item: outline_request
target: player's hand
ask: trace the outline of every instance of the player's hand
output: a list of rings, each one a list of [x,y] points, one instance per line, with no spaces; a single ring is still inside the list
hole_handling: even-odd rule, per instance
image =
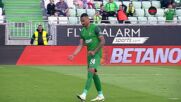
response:
[[[69,55],[68,58],[71,62],[74,58],[74,55]]]
[[[95,55],[95,51],[88,51],[88,55],[93,56]]]

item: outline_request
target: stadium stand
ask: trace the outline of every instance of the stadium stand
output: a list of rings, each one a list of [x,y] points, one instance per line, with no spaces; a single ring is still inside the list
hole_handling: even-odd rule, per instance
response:
[[[5,3],[6,19],[7,21],[16,22],[25,22],[31,20],[42,20],[42,12],[40,6],[40,1],[34,0],[26,0],[28,1],[22,0],[5,0],[4,3]],[[18,15],[18,19],[17,17]]]
[[[89,16],[89,17],[93,18],[96,12],[95,9],[87,9],[86,11]]]
[[[151,2],[149,1],[142,1],[142,8],[147,9],[150,7],[151,7]]]
[[[68,17],[58,17],[59,21],[59,24],[68,24]]]
[[[134,1],[132,2],[134,7],[136,8],[134,9],[141,9],[142,6],[140,1]]]
[[[78,24],[78,18],[76,17],[68,17],[68,21],[70,22],[67,23],[72,24]]]
[[[132,2],[134,7],[135,7],[135,12],[134,17],[163,17],[165,12],[168,9],[161,8],[161,1],[157,0],[147,1],[148,0],[138,1],[137,0],[135,1],[127,0],[129,1],[123,1],[115,0],[115,1],[118,6],[122,3],[127,6]],[[77,8],[73,5],[75,4],[70,4],[72,0],[64,0],[70,5],[69,9],[70,7],[69,14],[70,12],[70,17],[81,17],[79,16],[83,13],[88,13],[88,15],[92,18],[96,11],[97,10],[99,10],[100,6],[102,3],[101,1],[94,1],[95,7],[95,9],[83,9]],[[152,6],[153,6],[157,8],[157,13],[154,15],[150,15],[150,12],[149,14],[148,9]],[[181,11],[180,9],[176,9],[176,16],[180,16],[181,15]],[[46,3],[44,3],[45,9],[46,7],[46,6],[49,2],[49,0],[42,0]],[[137,18],[138,22],[133,22],[133,21],[131,22],[135,24],[136,23],[140,24],[139,22],[142,22],[138,20]],[[107,0],[103,0],[103,5],[104,4],[107,3]],[[59,1],[55,0],[55,3]],[[161,21],[160,22],[158,21],[157,23],[160,23]],[[130,20],[132,20],[132,19],[131,17]],[[69,20],[68,23],[70,23]],[[79,18],[78,21],[79,23]],[[163,19],[162,22],[164,21]]]
[[[176,16],[177,16],[181,17],[181,9],[176,9]]]
[[[165,24],[166,18],[167,17],[157,17],[158,23],[159,24]]]
[[[3,0],[6,17],[6,21],[8,26],[8,30],[7,31],[10,35],[10,39],[27,39],[31,38],[32,32],[32,31],[36,30],[36,29],[39,24],[42,24],[46,30],[47,27],[45,27],[46,25],[43,21],[42,23],[43,17],[42,12],[40,4],[41,2],[38,0],[7,0]],[[32,23],[30,26],[30,22]],[[40,22],[41,20],[41,23]]]
[[[41,10],[40,1],[44,2],[43,3],[43,7],[46,11],[47,4],[51,1],[47,0],[26,0],[28,1],[20,0],[4,0],[5,4],[6,14],[7,18],[6,16],[7,21],[11,21],[16,22],[20,21],[22,22],[32,20],[42,20],[42,14]],[[132,1],[131,0],[125,1],[115,0],[116,4],[119,5],[122,3],[127,6],[132,2],[134,7],[135,7],[135,13],[133,17],[134,18],[129,18],[132,24],[136,24],[136,23],[140,24],[141,21],[139,21],[140,19],[136,18],[138,17],[142,19],[142,18],[147,17],[152,17],[150,18],[157,17],[155,18],[159,21],[156,23],[160,23],[165,21],[163,15],[164,17],[164,12],[168,9],[161,8],[161,3],[159,0],[145,1],[136,1],[138,0]],[[69,17],[67,17],[67,23],[65,24],[75,24],[76,22],[79,23],[79,18],[74,18],[77,17],[81,17],[79,16],[83,13],[88,13],[88,15],[92,18],[97,10],[99,10],[100,6],[103,3],[100,1],[94,1],[95,7],[95,9],[84,9],[76,8],[74,4],[73,5],[73,0],[64,0],[67,2],[70,9],[69,10]],[[156,15],[150,15],[148,11],[149,7],[150,7],[153,6],[157,8],[157,12]],[[181,15],[181,9],[176,9],[176,14],[174,20],[174,22],[181,20],[179,19]],[[60,19],[56,17],[47,17],[47,20],[51,20],[47,22],[49,22],[50,25],[50,21],[52,24],[52,20],[58,20],[57,22],[53,21],[53,23],[61,23]],[[12,10],[16,9],[16,15],[21,16],[24,18],[15,18],[15,12]],[[60,0],[54,0],[55,5]],[[104,5],[108,0],[103,0]],[[0,7],[0,15],[2,15],[2,11]],[[4,17],[0,17],[0,19],[4,19]],[[73,23],[73,18],[76,21],[74,22]],[[149,22],[150,21],[146,22],[149,23]],[[33,9],[30,9],[31,8]],[[70,20],[72,21],[69,21]]]
[[[71,17],[76,17],[76,9],[69,9],[70,18]]]
[[[128,17],[128,19],[131,23],[132,24],[137,24],[138,21],[137,17]]]
[[[51,24],[57,24],[58,23],[57,20],[58,22],[58,17],[48,17],[48,23]]]
[[[138,17],[138,23],[141,24],[147,24],[147,17]]]
[[[145,9],[145,16],[148,17],[153,17],[155,15],[151,15],[149,12],[149,9]]]
[[[0,23],[4,23],[4,16],[0,16]]]
[[[67,3],[69,8],[75,9],[75,5],[73,4],[73,0],[66,0]]]
[[[0,8],[0,23],[4,23],[4,19],[3,12],[2,8]]]
[[[123,1],[123,4],[127,6],[128,8],[128,6],[130,2],[131,1]]]
[[[143,9],[135,9],[135,16],[142,17],[146,16],[145,15],[145,10]]]
[[[80,17],[82,13],[86,13],[86,9],[77,9],[77,16]]]
[[[1,7],[0,9],[0,15],[4,14],[3,13],[3,11]]]
[[[179,16],[178,19],[178,23],[181,23],[181,16]]]
[[[177,24],[178,19],[176,18],[178,17],[174,17],[173,22],[172,20],[171,24]]]
[[[108,17],[108,19],[110,22],[110,24],[118,24],[117,18],[115,17]]]
[[[95,7],[96,9],[100,9],[100,5],[103,3],[100,1],[94,1]]]
[[[57,15],[52,16],[44,15],[45,13],[46,15],[46,10],[47,4],[51,1],[47,0],[3,0],[4,5],[4,9],[2,8],[0,4],[0,23],[6,23],[8,28],[7,30],[7,34],[11,36],[8,37],[12,40],[17,39],[25,40],[24,39],[28,40],[30,39],[33,32],[37,27],[37,25],[42,24],[43,28],[47,29],[47,32],[51,32],[51,34],[56,34],[55,27],[56,29],[57,24],[64,25],[70,24],[72,25],[81,24],[80,19],[80,17],[82,13],[86,13],[90,16],[91,20],[95,14],[100,8],[100,5],[103,3],[100,1],[94,1],[95,8],[84,9],[76,8],[74,4],[73,5],[73,0],[64,0],[68,3],[69,9],[69,14],[71,14],[67,17],[61,17]],[[161,2],[158,0],[145,1],[135,0],[122,1],[120,0],[115,0],[116,4],[118,4],[118,6],[123,3],[123,4],[127,6],[132,2],[134,7],[135,7],[135,12],[133,16],[134,17],[128,17],[128,21],[129,20],[131,24],[136,24],[140,25],[149,24],[149,25],[164,24],[168,25],[173,24],[181,24],[181,8],[175,8],[175,13],[174,20],[169,22],[170,21],[166,21],[165,12],[169,9],[167,8],[161,8]],[[119,24],[116,17],[109,17],[107,22],[106,23],[115,24]],[[157,8],[157,13],[154,15],[150,15],[148,11],[148,9],[152,6],[153,6]],[[55,5],[60,0],[54,0]],[[104,5],[108,0],[103,0]]]
[[[157,24],[157,17],[148,17],[148,23],[151,24]]]
[[[115,1],[118,7],[119,7],[120,4],[123,4],[119,1]]]
[[[163,17],[164,15],[164,9],[160,8],[159,9],[158,7],[157,12],[155,16],[159,17]]]
[[[153,6],[157,8],[161,8],[161,4],[160,1],[151,1],[152,5]]]
[[[4,13],[4,9],[3,11],[4,7],[4,3],[3,5],[2,0],[0,0],[0,23],[4,23],[4,17],[5,19]]]

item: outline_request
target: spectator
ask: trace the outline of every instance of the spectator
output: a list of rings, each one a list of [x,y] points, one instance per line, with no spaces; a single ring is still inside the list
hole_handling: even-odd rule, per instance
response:
[[[161,0],[161,8],[167,8],[168,6],[169,5],[173,3],[175,1],[173,0]]]
[[[54,0],[50,0],[50,2],[47,6],[47,13],[50,17],[51,16],[55,14],[55,7]]]
[[[109,23],[108,18],[107,12],[104,10],[104,5],[102,4],[100,5],[100,9],[99,13],[102,17],[101,23]]]
[[[175,9],[176,9],[176,5],[177,6],[175,2],[172,3],[172,8]]]
[[[37,29],[37,31],[35,31],[31,39],[30,44],[33,45],[33,44],[36,45],[48,45],[49,36],[45,30],[44,32],[44,28],[43,30],[42,25],[39,25]]]
[[[107,13],[109,18],[110,15],[111,16],[113,17],[116,16],[116,11],[118,10],[118,6],[117,5],[113,0],[109,0],[108,4],[107,2],[105,6],[105,10]]]
[[[87,1],[88,9],[94,9],[95,7],[94,8],[94,3],[93,2],[95,1],[91,0],[89,0]]]
[[[122,3],[122,8],[126,14],[127,11],[127,6],[123,4],[125,3],[121,2],[120,6]]]
[[[172,22],[175,14],[175,10],[173,9],[171,3],[168,7],[168,9],[165,13],[167,23],[168,22]]]
[[[59,16],[68,16],[69,14],[68,13],[69,9],[67,4],[64,0],[60,0],[60,2],[57,2],[55,6],[56,11],[57,11]]]
[[[117,19],[119,23],[123,23],[123,22],[128,20],[128,18],[122,7],[122,5],[120,5],[119,8],[117,15]],[[126,21],[125,23],[127,23]]]
[[[83,8],[85,9],[88,8],[88,3],[87,5],[88,1],[86,0],[82,0],[83,4]]]
[[[83,8],[83,1],[81,0],[73,0],[73,4],[74,4],[76,8],[81,9]]]
[[[129,5],[127,10],[127,14],[128,18],[129,16],[133,16],[133,15],[135,11],[135,9],[132,3],[129,3]]]
[[[102,17],[99,12],[100,11],[96,11],[96,12],[93,18],[94,22],[94,24],[100,24],[102,19]]]

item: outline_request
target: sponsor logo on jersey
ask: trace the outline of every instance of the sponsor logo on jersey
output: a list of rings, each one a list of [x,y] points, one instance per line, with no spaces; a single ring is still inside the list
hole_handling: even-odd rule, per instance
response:
[[[89,40],[85,40],[86,45],[87,44],[92,42],[92,39],[87,39]]]

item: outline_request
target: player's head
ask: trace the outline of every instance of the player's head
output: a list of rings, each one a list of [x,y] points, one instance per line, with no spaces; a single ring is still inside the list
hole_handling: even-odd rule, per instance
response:
[[[83,13],[80,18],[81,20],[81,24],[85,27],[87,27],[90,23],[89,17],[87,13]]]

